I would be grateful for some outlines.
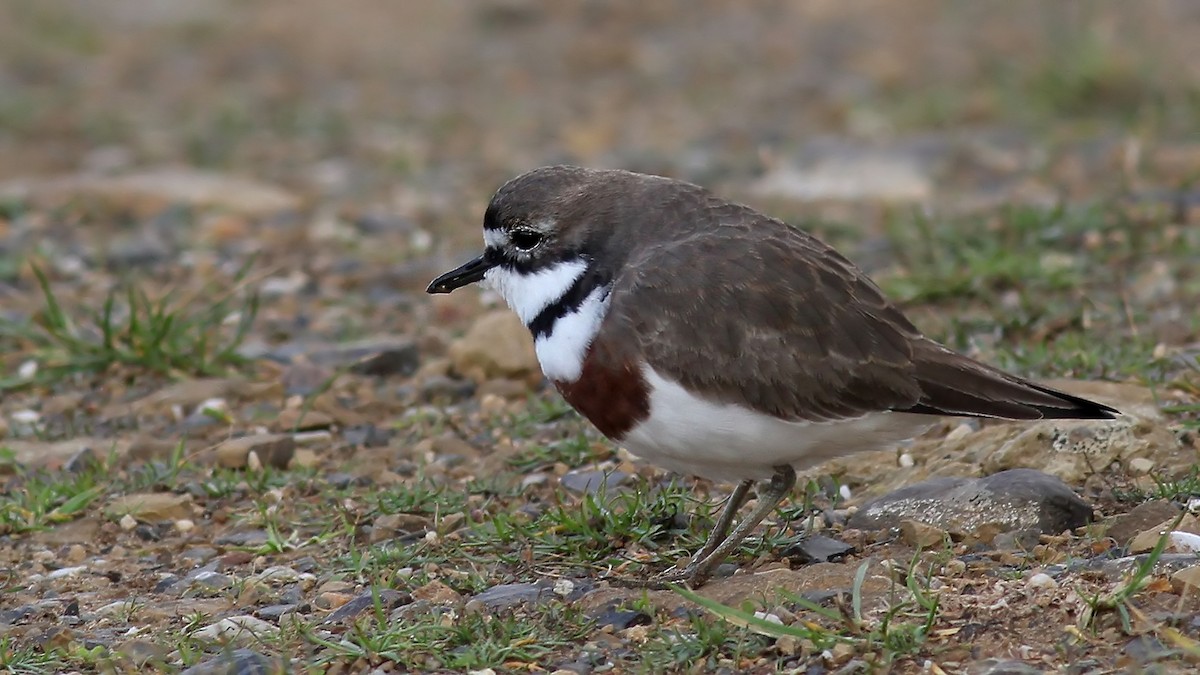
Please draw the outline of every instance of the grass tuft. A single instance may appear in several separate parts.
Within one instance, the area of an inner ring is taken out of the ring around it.
[[[97,311],[81,310],[77,317],[60,303],[44,271],[36,265],[32,268],[42,295],[43,307],[30,323],[0,319],[0,344],[23,360],[33,360],[38,366],[32,376],[10,375],[0,379],[0,392],[36,385],[47,385],[80,373],[101,373],[115,366],[127,366],[171,377],[219,375],[246,362],[237,351],[254,323],[258,308],[258,296],[253,292],[239,298],[250,265],[236,273],[233,286],[223,291],[207,284],[198,292],[182,298],[172,291],[153,298],[146,289],[128,282],[111,290]],[[232,319],[232,330],[224,327]]]

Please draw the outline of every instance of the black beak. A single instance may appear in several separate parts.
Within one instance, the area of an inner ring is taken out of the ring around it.
[[[427,293],[434,294],[448,293],[463,286],[480,281],[488,270],[495,266],[495,263],[485,260],[484,254],[434,279],[427,288]]]

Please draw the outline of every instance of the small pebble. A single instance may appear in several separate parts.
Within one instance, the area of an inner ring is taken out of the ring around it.
[[[136,518],[129,514],[126,514],[119,519],[119,524],[122,529],[126,531],[132,531],[137,527],[138,523]]]
[[[575,589],[575,583],[568,579],[560,579],[555,582],[553,590],[555,594],[565,598],[571,594]]]
[[[964,437],[970,434],[974,431],[971,425],[965,423],[958,426],[952,430],[946,435],[945,440],[947,442],[953,441]]]
[[[485,394],[480,401],[480,411],[485,414],[497,414],[503,412],[507,406],[507,401],[503,398],[494,394]]]
[[[208,414],[223,418],[228,415],[229,407],[227,401],[221,398],[212,398],[202,401],[196,408],[197,413]]]
[[[175,521],[174,526],[177,531],[181,533],[187,533],[191,531],[195,528],[195,522],[189,519],[183,519]]]
[[[22,363],[19,367],[17,373],[19,379],[26,380],[30,380],[34,378],[38,371],[39,365],[35,360],[29,360]]]
[[[915,461],[913,457],[910,453],[905,452],[901,454],[898,461],[900,467],[905,468],[910,468],[915,465]]]
[[[1129,472],[1134,476],[1149,474],[1154,468],[1155,464],[1153,460],[1147,458],[1139,457],[1129,460],[1128,465]]]
[[[775,614],[757,611],[754,613],[755,618],[780,625],[784,625],[781,618]]]
[[[1169,542],[1178,552],[1193,553],[1200,553],[1200,535],[1188,532],[1180,531],[1172,531],[1169,536]]]
[[[83,561],[87,554],[86,550],[82,545],[74,544],[67,549],[66,556],[67,561],[73,564],[77,564]]]
[[[1036,573],[1027,579],[1027,586],[1031,588],[1045,589],[1056,588],[1058,585],[1056,581],[1050,576],[1044,573]]]
[[[49,572],[45,577],[50,580],[72,577],[87,569],[86,566],[74,566],[72,567],[65,567]]]
[[[26,425],[32,425],[39,421],[40,417],[40,413],[30,409],[17,410],[11,414],[11,420],[15,423]]]

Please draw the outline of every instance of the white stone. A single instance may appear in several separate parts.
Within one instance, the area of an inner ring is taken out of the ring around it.
[[[1058,585],[1056,581],[1050,575],[1043,573],[1036,573],[1027,579],[1027,586],[1031,588],[1044,589],[1056,588]]]
[[[47,580],[52,580],[72,577],[76,576],[88,568],[85,566],[75,566],[71,567],[65,567],[49,572],[46,576]]]

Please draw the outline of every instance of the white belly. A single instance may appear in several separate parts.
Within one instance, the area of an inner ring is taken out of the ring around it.
[[[856,419],[827,422],[789,422],[737,406],[714,403],[697,397],[647,367],[644,372],[651,389],[649,417],[630,431],[621,442],[633,453],[658,466],[687,475],[695,475],[726,482],[769,479],[779,464],[803,469],[830,459],[858,452],[879,449],[919,434],[936,420],[929,416],[890,412],[872,413]]]

